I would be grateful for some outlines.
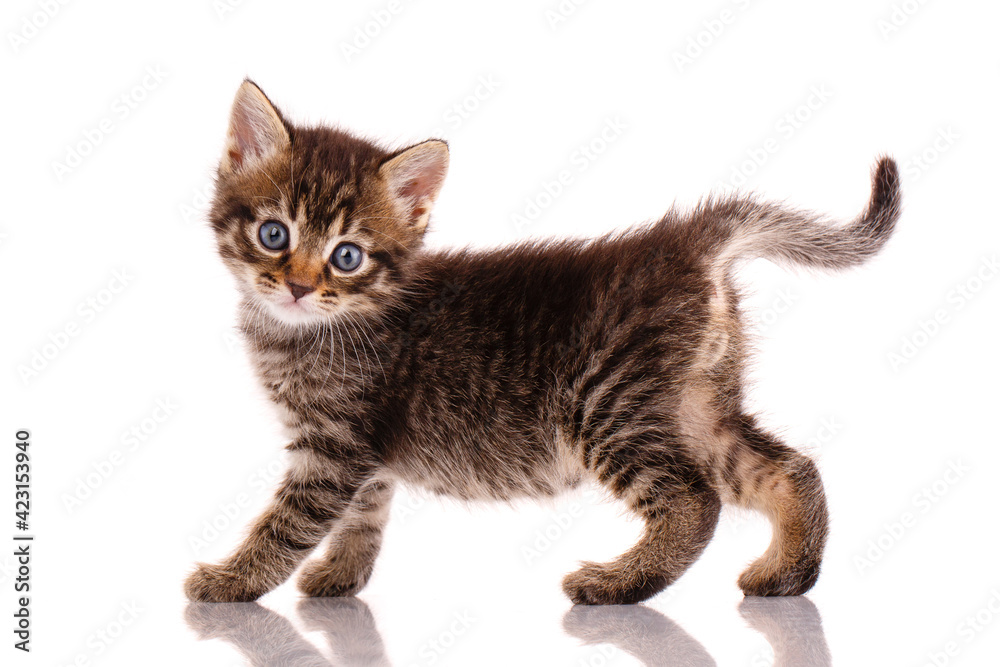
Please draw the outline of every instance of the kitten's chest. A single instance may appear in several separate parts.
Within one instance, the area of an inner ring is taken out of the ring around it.
[[[329,432],[336,429],[335,415],[343,415],[349,408],[355,395],[361,394],[368,389],[369,374],[361,370],[358,360],[345,358],[339,347],[319,340],[291,347],[261,348],[253,350],[250,355],[258,380],[276,409],[286,435],[291,441],[300,438],[311,432]]]

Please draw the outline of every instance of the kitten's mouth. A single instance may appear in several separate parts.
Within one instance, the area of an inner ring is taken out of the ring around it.
[[[320,319],[320,314],[314,305],[304,298],[296,300],[290,294],[287,299],[275,300],[268,299],[267,303],[273,315],[279,320],[287,324],[298,325],[313,323]]]

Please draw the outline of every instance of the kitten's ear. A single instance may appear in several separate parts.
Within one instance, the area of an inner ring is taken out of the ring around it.
[[[439,140],[429,140],[409,148],[386,161],[380,168],[380,174],[386,181],[390,194],[394,199],[398,209],[417,230],[422,231],[426,228],[432,206],[443,184],[448,169],[449,153],[447,143]]]
[[[290,137],[280,114],[257,85],[246,79],[237,92],[232,108],[227,136],[227,145],[219,168],[221,174],[230,174],[247,168],[266,157],[287,147],[290,143]]]

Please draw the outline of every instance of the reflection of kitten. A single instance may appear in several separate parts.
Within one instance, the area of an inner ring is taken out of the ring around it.
[[[385,648],[371,612],[365,603],[358,598],[302,599],[296,608],[306,630],[321,632],[328,642],[330,651],[337,659],[331,663],[285,617],[256,603],[245,603],[218,605],[190,602],[185,611],[186,624],[202,639],[223,639],[240,651],[252,665],[263,667],[330,667],[334,665],[365,665],[371,667],[382,667],[391,665],[385,654]]]
[[[633,603],[653,595],[678,578],[708,544],[723,501],[762,511],[774,524],[773,544],[738,580],[747,595],[784,595],[804,593],[816,582],[827,531],[827,510],[816,465],[767,433],[744,410],[744,367],[748,349],[731,274],[738,260],[756,257],[832,269],[854,266],[875,253],[889,237],[900,210],[895,162],[880,160],[868,209],[847,227],[833,227],[813,215],[741,197],[710,200],[689,213],[670,212],[657,223],[596,240],[525,243],[489,251],[427,251],[420,243],[449,163],[446,144],[433,140],[391,152],[338,130],[292,126],[253,83],[246,81],[237,93],[211,215],[222,258],[235,275],[243,297],[241,323],[256,370],[289,429],[292,464],[270,508],[256,521],[243,545],[219,566],[200,565],[186,583],[189,598],[210,601],[253,600],[283,582],[327,534],[334,533],[329,552],[305,566],[298,587],[311,596],[351,595],[363,587],[372,572],[395,483],[402,482],[469,499],[551,495],[586,478],[605,487],[647,522],[641,541],[612,563],[588,563],[564,579],[564,590],[577,603]]]

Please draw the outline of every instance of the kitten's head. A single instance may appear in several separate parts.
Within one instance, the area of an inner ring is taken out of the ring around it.
[[[226,149],[218,169],[217,186],[210,214],[221,254],[249,302],[285,325],[298,326],[322,322],[343,312],[374,309],[391,297],[407,257],[420,246],[432,206],[443,182],[448,166],[448,147],[443,141],[431,140],[394,153],[338,130],[324,127],[307,128],[290,125],[257,86],[248,80],[238,89],[231,113]]]

